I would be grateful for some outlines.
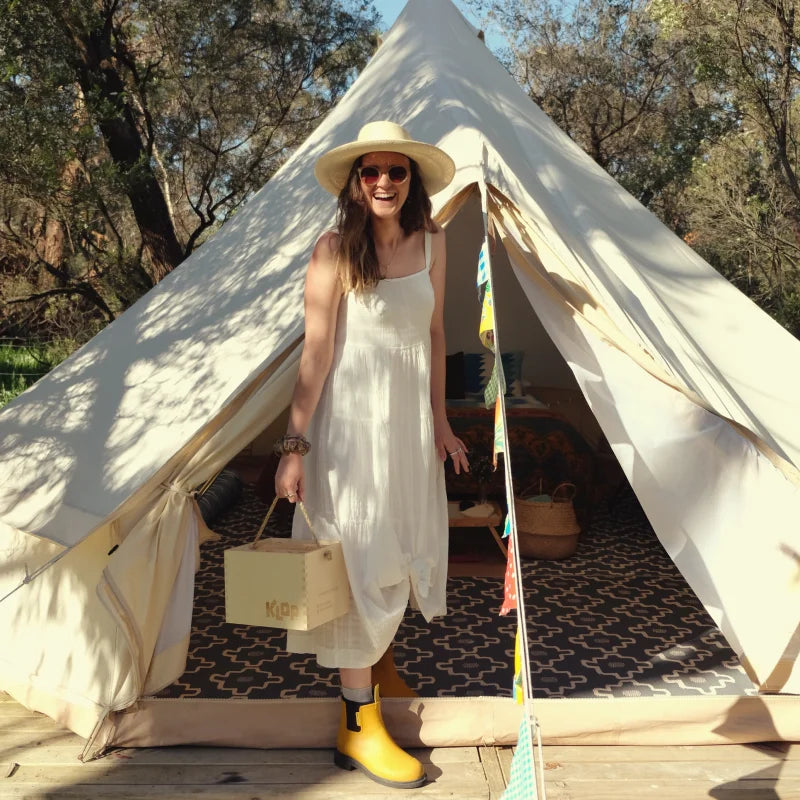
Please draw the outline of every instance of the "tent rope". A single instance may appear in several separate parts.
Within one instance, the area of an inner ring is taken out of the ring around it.
[[[61,552],[29,573],[27,563],[25,566],[25,575],[23,579],[0,599],[0,603],[2,603],[26,585],[30,583],[42,573],[52,566],[78,545],[72,545]],[[160,484],[166,491],[193,499],[197,496],[198,490],[186,490],[176,483],[165,483]]]
[[[164,482],[159,485],[164,489],[172,493],[191,498],[198,496],[198,490],[188,490],[175,483],[168,483]]]
[[[32,572],[28,572],[28,565],[25,563],[25,575],[21,582],[12,589],[0,599],[0,603],[5,601],[23,587],[31,582],[43,572],[62,558],[78,545],[73,545],[68,547],[48,561],[37,568]]]

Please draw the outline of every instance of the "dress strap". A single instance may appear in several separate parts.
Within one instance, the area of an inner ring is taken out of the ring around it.
[[[425,264],[426,269],[429,273],[431,266],[431,232],[426,230],[424,233]]]

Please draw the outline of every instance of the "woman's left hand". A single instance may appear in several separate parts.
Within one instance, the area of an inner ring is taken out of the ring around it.
[[[451,457],[456,475],[461,473],[462,468],[465,472],[469,472],[469,464],[467,456],[468,449],[462,440],[454,435],[449,424],[447,422],[435,427],[435,443],[438,454],[442,462]]]

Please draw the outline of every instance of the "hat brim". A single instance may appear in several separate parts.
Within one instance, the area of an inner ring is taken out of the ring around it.
[[[354,161],[361,156],[373,152],[398,152],[415,161],[419,168],[422,182],[429,196],[437,193],[446,187],[453,179],[455,172],[455,165],[451,157],[438,147],[418,141],[401,139],[380,139],[368,141],[353,142],[337,147],[322,155],[315,164],[314,173],[320,184],[328,191],[337,196],[345,185]]]

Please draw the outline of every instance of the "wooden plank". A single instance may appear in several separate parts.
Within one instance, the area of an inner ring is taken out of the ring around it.
[[[89,764],[99,764],[108,759],[128,760],[139,765],[191,765],[196,764],[205,766],[224,765],[292,765],[307,764],[328,765],[332,763],[333,748],[293,750],[273,750],[238,748],[174,746],[161,748],[127,749],[113,751],[103,758]],[[476,747],[453,747],[410,750],[422,763],[439,765],[450,764],[480,764]]]
[[[10,778],[0,782],[0,795],[5,800],[15,798],[82,798],[88,800],[103,798],[124,800],[192,797],[225,800],[269,800],[280,797],[296,800],[347,800],[397,797],[397,790],[379,785],[360,773],[343,771],[331,764],[323,768],[315,765],[228,769],[205,769],[194,765],[185,769],[178,767],[139,767],[135,765],[111,765],[106,774],[81,768],[32,769],[22,766]],[[417,790],[403,790],[403,797],[422,798],[429,800],[488,800],[488,790],[481,765],[458,763],[429,768],[429,783]]]
[[[43,733],[51,731],[65,731],[66,729],[60,726],[51,719],[42,715],[35,715],[31,712],[26,712],[26,714],[15,718],[5,718],[0,721],[0,733],[25,731],[33,733]]]
[[[191,765],[196,764],[205,766],[224,765],[230,766],[247,765],[296,765],[305,764],[328,765],[332,763],[332,749],[272,750],[201,747],[177,747],[122,749],[112,751],[102,758],[84,764],[87,769],[99,768],[105,763],[127,763],[139,765]],[[0,735],[0,752],[7,758],[31,765],[69,765],[75,763],[83,749],[84,741],[75,735],[64,735],[64,741],[57,740],[53,742],[42,737],[25,742],[25,734],[21,736],[7,737]],[[448,764],[479,764],[480,760],[476,747],[440,748],[412,751],[425,764],[443,765]]]
[[[800,800],[800,781],[750,781],[719,784],[700,782],[666,781],[655,779],[616,783],[611,781],[592,785],[584,783],[575,784],[554,782],[547,785],[547,800],[707,800],[711,797],[715,800]]]
[[[510,771],[514,748],[510,746],[496,747],[496,753],[503,777],[506,784],[508,784],[510,776]]]
[[[60,729],[56,729],[48,732],[31,733],[30,731],[6,730],[0,731],[0,753],[9,748],[19,747],[34,748],[38,746],[55,746],[82,750],[85,744],[85,740],[71,732]]]
[[[507,784],[504,779],[501,767],[496,753],[496,749],[492,747],[480,747],[479,751],[481,763],[483,767],[489,793],[490,800],[499,800]]]
[[[488,796],[486,786],[476,787],[430,783],[418,789],[399,790],[380,786],[364,776],[355,791],[353,785],[339,786],[331,780],[322,785],[300,786],[294,784],[255,786],[247,784],[233,784],[221,787],[217,786],[91,786],[87,785],[56,787],[13,787],[2,790],[2,800],[156,800],[191,798],[198,800],[353,800],[357,796],[359,800],[396,800],[400,795],[406,800],[485,800]]]
[[[84,766],[94,769],[102,769],[105,762],[130,765],[137,767],[177,766],[189,769],[195,766],[233,768],[255,766],[312,766],[328,768],[332,763],[332,749],[282,750],[269,750],[238,748],[187,747],[174,747],[134,749],[130,748],[112,751],[102,758],[88,763]],[[425,760],[426,752],[415,753],[420,760]]]
[[[180,798],[191,797],[204,800],[271,800],[278,798],[297,800],[352,800],[356,796],[361,800],[387,800],[398,797],[398,790],[382,787],[363,776],[356,782],[341,783],[333,774],[319,783],[302,786],[294,783],[263,785],[236,782],[220,786],[184,785],[108,785],[83,784],[36,786],[23,785],[9,786],[3,781],[1,792],[4,800],[51,800],[58,798],[77,800],[151,800],[155,798]],[[547,800],[709,800],[798,800],[800,796],[800,782],[765,781],[758,785],[754,782],[723,784],[674,782],[640,780],[626,783],[609,782],[592,786],[585,784],[573,786],[560,782],[548,784]],[[403,790],[402,797],[425,800],[484,800],[488,796],[486,786],[472,786],[437,780],[415,790]]]
[[[563,762],[622,761],[629,762],[682,761],[701,761],[705,762],[726,761],[759,761],[772,762],[778,760],[800,760],[800,744],[777,742],[747,744],[709,745],[619,746],[600,746],[594,745],[570,746],[548,745],[544,747],[545,758]]]
[[[627,763],[609,760],[605,762],[577,763],[561,762],[545,758],[545,779],[564,781],[572,785],[581,782],[598,782],[609,781],[626,783],[646,775],[653,775],[664,781],[678,780],[719,783],[738,780],[758,780],[779,779],[800,780],[800,761],[779,761],[772,764],[763,762],[649,762]]]
[[[41,745],[28,747],[22,745],[9,748],[0,748],[3,760],[11,760],[21,764],[34,765],[72,765],[82,763],[78,760],[83,748]]]
[[[365,777],[359,772],[340,770],[331,763],[322,765],[318,764],[282,765],[262,764],[229,766],[177,765],[136,765],[102,760],[91,765],[70,765],[47,766],[22,764],[11,777],[4,780],[3,787],[16,784],[41,785],[74,785],[78,783],[88,783],[92,785],[203,785],[210,786],[231,783],[268,785],[273,784],[317,784],[335,774],[339,783],[358,787]],[[483,768],[478,764],[459,764],[432,765],[428,768],[429,776],[437,781],[441,778],[461,784],[486,786]]]

